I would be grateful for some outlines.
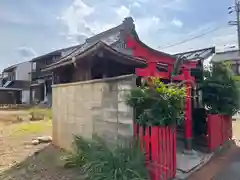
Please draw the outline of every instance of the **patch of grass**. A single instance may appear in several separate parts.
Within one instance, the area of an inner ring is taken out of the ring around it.
[[[52,119],[52,113],[51,109],[47,108],[41,108],[35,107],[33,108],[32,108],[28,110],[31,115],[36,117],[43,116],[47,118],[48,119]]]
[[[22,136],[22,135],[38,133],[46,131],[46,130],[51,128],[52,127],[52,123],[51,120],[47,119],[49,120],[43,120],[35,122],[26,122],[18,124],[13,125],[13,127],[11,133],[12,135],[17,136]]]

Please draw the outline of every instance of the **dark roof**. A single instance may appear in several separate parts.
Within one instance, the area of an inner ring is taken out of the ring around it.
[[[208,48],[200,49],[186,52],[174,54],[175,57],[177,58],[182,57],[180,58],[184,58],[184,60],[188,60],[192,61],[197,60],[203,60],[209,57],[215,53],[215,47],[210,47]]]
[[[8,84],[7,88],[22,89],[29,89],[30,85],[30,81],[20,80],[14,80],[9,84]]]
[[[101,41],[107,45],[112,47],[118,51],[124,54],[128,55],[132,55],[132,54],[131,50],[127,49],[119,48],[118,45],[124,41],[126,37],[126,35],[131,35],[142,45],[150,50],[160,54],[164,56],[169,56],[167,57],[175,58],[175,57],[169,54],[159,51],[153,49],[148,46],[141,41],[140,40],[135,29],[134,20],[130,17],[128,17],[124,19],[123,23],[106,31],[102,32],[87,39],[86,40],[81,46],[71,53],[60,59],[59,62],[67,61],[71,61],[72,58],[86,50],[90,47],[96,44]]]
[[[18,64],[13,64],[15,65],[12,65],[4,69],[3,68],[3,72],[7,72],[17,67]]]
[[[37,57],[32,59],[30,62],[34,62],[42,59],[47,57],[61,55],[61,51],[57,50],[52,52],[51,52]]]
[[[0,91],[23,91],[21,89],[15,88],[10,88],[0,87]]]
[[[7,72],[12,70],[17,67],[17,66],[21,64],[26,63],[27,62],[21,62],[16,64],[15,64],[8,67],[4,69],[3,68],[3,72]]]
[[[232,51],[217,52],[213,57],[211,61],[214,62],[220,62],[227,61],[231,60],[232,61],[240,60],[240,51],[236,50],[230,50]]]
[[[132,63],[130,62],[137,64],[145,64],[145,61],[142,59],[127,55],[120,52],[119,52],[110,46],[105,43],[101,41],[99,41],[86,49],[83,51],[77,51],[71,59],[68,58],[64,59],[61,60],[48,66],[41,71],[47,71],[52,70],[57,68],[75,63],[75,62],[84,58],[90,55],[92,56],[96,54],[100,51],[102,50],[103,51],[110,53],[116,57],[121,57],[121,62]]]
[[[32,59],[31,62],[37,61],[44,58],[52,56],[61,56],[62,52],[65,51],[72,49],[78,48],[82,46],[82,44],[73,46],[65,48],[64,48],[51,52],[37,57]]]

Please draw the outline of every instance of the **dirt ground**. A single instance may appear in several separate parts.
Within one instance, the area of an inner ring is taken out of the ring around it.
[[[51,120],[47,119],[38,121],[31,122],[24,119],[28,119],[29,113],[28,111],[0,111],[0,179],[3,180],[71,180],[81,180],[81,174],[72,169],[67,169],[63,167],[64,163],[63,157],[67,154],[50,144],[46,144],[32,145],[31,142],[34,138],[41,136],[51,135]]]
[[[0,180],[84,180],[83,176],[77,170],[64,168],[64,158],[67,153],[49,144],[32,145],[31,142],[35,137],[42,136],[51,135],[51,120],[48,119],[31,122],[29,120],[29,110],[7,111],[0,110]],[[226,157],[229,155],[224,155],[217,159],[204,168],[195,176],[193,176],[193,180],[201,179],[208,174],[212,174],[213,177],[217,170],[224,174],[216,174],[214,180],[223,180],[224,175],[228,176],[229,173],[233,174],[233,172],[223,167],[230,167],[227,162],[231,158]],[[233,138],[240,141],[240,120],[238,120],[233,122]],[[240,159],[240,142],[237,152],[233,159]],[[205,178],[206,180],[213,178]],[[223,166],[218,168],[217,166]],[[227,170],[220,170],[225,169]]]

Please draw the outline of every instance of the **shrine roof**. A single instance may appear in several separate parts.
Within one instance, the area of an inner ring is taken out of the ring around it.
[[[72,64],[83,59],[88,56],[92,56],[102,54],[100,53],[111,55],[109,56],[116,57],[112,59],[115,59],[117,62],[120,58],[122,63],[131,64],[131,63],[136,64],[145,64],[145,62],[143,59],[139,58],[135,58],[135,57],[124,54],[118,51],[112,47],[101,41],[99,41],[86,49],[83,51],[81,51],[76,54],[70,59],[63,59],[46,67],[41,71],[47,71],[62,67],[68,65]]]
[[[105,44],[106,45],[110,46],[117,51],[123,54],[127,55],[132,56],[132,50],[126,47],[125,40],[127,36],[127,35],[131,35],[138,43],[144,47],[145,47],[154,52],[158,53],[163,56],[167,56],[172,58],[176,58],[175,57],[169,54],[159,51],[153,49],[145,44],[140,40],[138,35],[135,29],[134,21],[133,21],[132,17],[128,17],[124,19],[124,20],[121,24],[117,26],[105,31],[86,39],[84,43],[73,51],[65,56],[62,57],[58,62],[70,61],[76,56],[77,56],[92,46],[93,46],[99,42],[101,42]]]
[[[178,58],[180,57],[186,59],[184,60],[194,61],[199,60],[203,60],[209,57],[215,53],[215,47],[210,47],[208,48],[200,49],[186,52],[174,54],[174,56]]]

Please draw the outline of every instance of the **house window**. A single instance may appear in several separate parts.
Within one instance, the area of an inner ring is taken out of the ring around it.
[[[32,70],[36,70],[36,62],[33,62],[32,65]]]

